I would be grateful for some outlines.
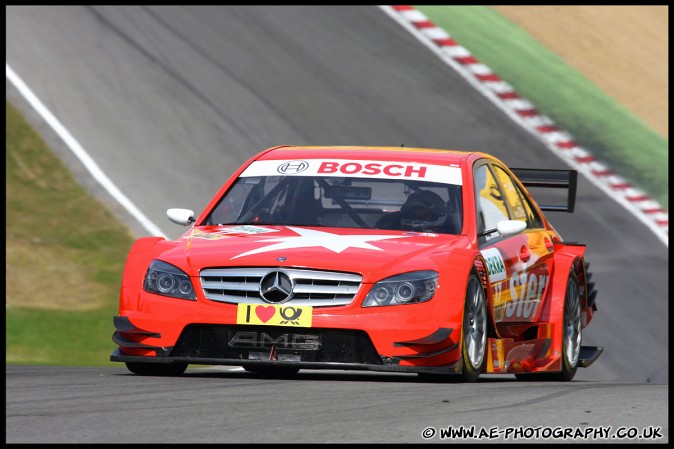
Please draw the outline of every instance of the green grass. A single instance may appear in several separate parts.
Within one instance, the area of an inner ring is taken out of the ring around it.
[[[14,108],[6,101],[6,363],[73,365],[107,365],[109,355],[117,346],[110,340],[114,330],[112,317],[117,314],[119,289],[124,262],[134,239],[129,230],[116,219],[103,204],[93,199],[74,179],[70,173]]]
[[[606,163],[625,178],[655,198],[664,208],[668,209],[668,142],[629,111],[603,92],[583,75],[568,66],[559,58],[536,41],[525,31],[491,8],[484,6],[415,6],[438,26],[442,28],[478,59],[511,85],[521,95],[531,101],[540,112],[548,116],[561,128],[569,132],[576,142]]]

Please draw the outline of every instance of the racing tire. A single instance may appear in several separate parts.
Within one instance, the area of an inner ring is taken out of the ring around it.
[[[480,277],[474,271],[469,278],[465,297],[461,343],[462,367],[460,375],[461,380],[467,382],[475,382],[484,370],[487,359],[487,345],[488,321],[487,298]]]
[[[271,377],[291,377],[297,374],[300,370],[299,368],[287,367],[277,367],[243,366],[244,370],[249,372],[266,376]]]
[[[485,369],[487,358],[487,334],[489,330],[489,323],[486,294],[479,275],[474,271],[470,275],[467,285],[464,306],[461,340],[461,371],[455,374],[443,375],[432,373],[418,373],[419,377],[425,380],[435,381],[462,382],[475,382]]]
[[[125,362],[127,369],[136,375],[149,376],[179,376],[183,374],[187,368],[188,364],[186,363],[154,363],[132,362]]]
[[[560,381],[564,382],[572,380],[576,373],[579,363],[579,358],[582,336],[581,309],[579,288],[576,274],[572,270],[567,281],[567,286],[565,297],[562,333],[562,368],[560,372],[527,373],[519,373],[515,375],[518,380],[531,381]]]

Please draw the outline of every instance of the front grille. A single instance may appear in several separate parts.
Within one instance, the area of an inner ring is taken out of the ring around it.
[[[255,326],[238,326],[193,324],[186,326],[170,354],[171,357],[197,358],[201,360],[212,358],[216,359],[255,360],[254,354],[259,353],[269,355],[273,346],[280,360],[289,355],[294,355],[293,361],[315,363],[340,363],[381,365],[382,361],[365,331],[311,328],[286,328]]]
[[[282,269],[292,280],[295,286],[293,290],[293,297],[285,305],[330,306],[347,305],[353,300],[361,284],[362,276],[357,274],[299,269]],[[265,275],[279,268],[264,267],[260,268],[214,268],[202,270],[200,274],[201,285],[206,298],[210,300],[229,303],[240,303],[265,304],[260,295],[260,282]]]

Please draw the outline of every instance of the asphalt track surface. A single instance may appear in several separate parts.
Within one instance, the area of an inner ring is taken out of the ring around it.
[[[521,382],[491,375],[482,377],[474,384],[443,384],[423,382],[416,375],[344,371],[301,371],[294,379],[270,379],[229,367],[189,368],[182,378],[135,377],[123,368],[30,367],[10,366],[7,371],[7,396],[6,443],[411,443],[504,442],[517,443],[537,441],[558,443],[631,442],[659,443],[668,441],[667,394],[668,386],[612,382],[576,381],[569,383]],[[478,439],[441,438],[441,429],[488,429],[495,437]],[[588,438],[544,439],[545,429],[606,431],[588,434]],[[628,431],[653,435],[658,428],[661,438],[619,439]],[[428,428],[436,429],[432,438],[424,439],[422,434]],[[526,439],[527,432],[534,438],[537,430],[539,438]]]
[[[512,166],[567,169],[559,159],[486,100],[410,34],[375,6],[88,6],[6,6],[6,61],[88,152],[113,183],[169,237],[178,237],[185,229],[169,223],[164,211],[175,206],[200,210],[237,166],[259,151],[278,144],[411,146],[488,151]],[[183,379],[162,379],[131,376],[122,368],[7,367],[7,442],[421,442],[424,427],[469,424],[484,426],[661,426],[668,440],[668,250],[650,230],[584,178],[580,179],[575,214],[551,214],[553,223],[566,240],[588,243],[587,254],[598,290],[598,313],[583,335],[583,344],[604,346],[604,353],[590,368],[580,369],[573,383],[517,383],[510,377],[487,377],[473,386],[422,383],[413,376],[350,372],[301,372],[296,380],[263,378],[240,371],[191,367]],[[92,179],[64,144],[7,82],[6,97],[20,108],[86,187],[102,200],[140,236],[148,233]]]

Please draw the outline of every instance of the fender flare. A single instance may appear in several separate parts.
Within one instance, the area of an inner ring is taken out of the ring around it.
[[[571,246],[563,245],[555,245],[554,252],[554,270],[550,278],[545,305],[538,317],[538,321],[556,322],[563,319],[563,314],[566,291],[566,285],[570,271],[572,270],[576,273],[581,294],[581,306],[586,308],[587,300],[586,290],[587,292],[584,255],[585,251],[585,245],[575,245]]]
[[[451,300],[442,307],[443,311],[441,313],[451,320],[461,321],[463,317],[464,301],[469,277],[475,265],[475,261],[480,255],[474,251],[466,250],[455,250],[451,252],[451,257],[447,258],[447,253],[436,253],[431,256],[438,266],[442,266],[445,273],[451,273],[451,278],[446,276],[440,280],[441,283],[448,282],[450,286],[442,288],[448,288],[443,293],[443,298],[448,298]],[[461,301],[450,301],[454,298],[461,298]]]

